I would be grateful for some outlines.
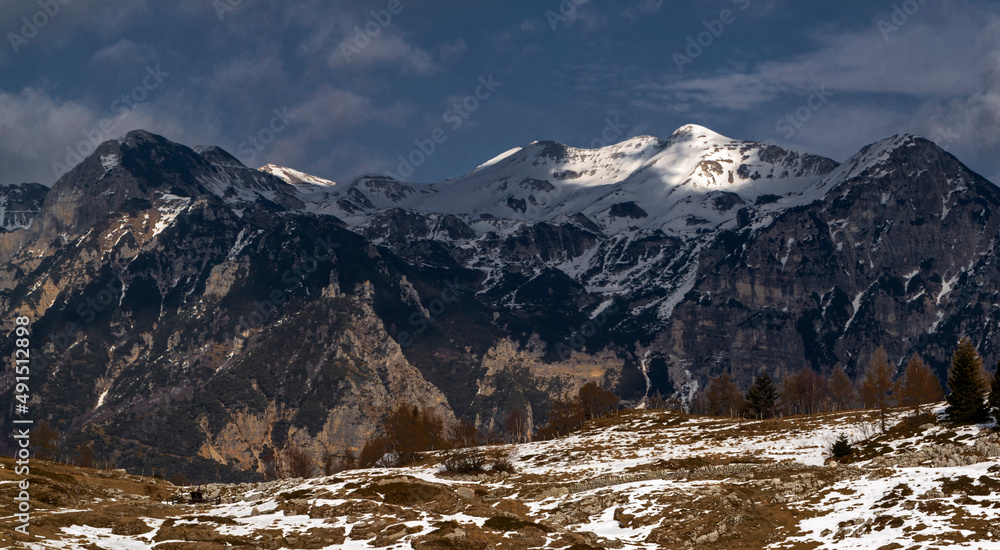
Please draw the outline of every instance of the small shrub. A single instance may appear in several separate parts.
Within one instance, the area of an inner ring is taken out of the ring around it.
[[[515,473],[513,462],[508,452],[501,448],[495,448],[490,450],[474,449],[465,449],[453,452],[447,456],[443,463],[446,473],[450,474]]]
[[[445,471],[450,474],[475,474],[484,472],[487,461],[485,455],[481,451],[474,449],[465,449],[451,453],[445,460],[444,465]]]
[[[315,470],[315,465],[312,458],[306,450],[294,444],[287,446],[284,452],[285,456],[285,472],[287,477],[296,478],[311,478]]]
[[[508,452],[501,449],[496,449],[490,453],[491,470],[495,473],[507,473],[512,474],[516,472],[513,462]]]
[[[841,434],[837,440],[833,444],[831,448],[831,455],[836,458],[846,457],[854,453],[854,448],[850,443],[846,435]]]

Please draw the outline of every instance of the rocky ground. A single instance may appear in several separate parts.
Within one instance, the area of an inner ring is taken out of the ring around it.
[[[590,423],[584,430],[557,440],[491,448],[492,457],[509,456],[516,472],[454,475],[442,468],[446,453],[429,456],[423,464],[408,468],[352,471],[325,478],[202,487],[205,494],[222,498],[219,506],[171,504],[172,496],[190,491],[159,480],[36,462],[31,477],[34,512],[29,539],[14,533],[14,519],[8,515],[0,521],[0,547],[21,549],[158,550],[381,548],[633,548],[792,549],[999,548],[1000,440],[990,426],[953,426],[938,420],[942,405],[917,418],[909,410],[891,413],[888,434],[880,433],[877,414],[865,410],[759,421],[698,417],[663,411],[629,411]],[[4,459],[0,471],[0,502],[9,515],[16,494],[12,460]],[[837,462],[829,460],[829,447],[840,433],[857,442],[855,455]]]

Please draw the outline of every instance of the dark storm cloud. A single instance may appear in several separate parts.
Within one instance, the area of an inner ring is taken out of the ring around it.
[[[140,127],[191,145],[217,143],[250,164],[282,163],[341,182],[361,173],[394,171],[398,158],[445,121],[447,110],[473,93],[478,78],[491,76],[504,83],[411,177],[427,182],[461,174],[500,152],[541,138],[587,147],[612,115],[629,122],[629,132],[665,136],[684,123],[699,123],[733,137],[771,141],[842,159],[872,141],[900,132],[919,133],[936,140],[987,177],[1000,177],[1000,124],[1000,22],[996,3],[975,0],[795,3],[782,0],[658,1],[517,0],[507,3],[422,3],[405,0],[267,2],[262,0],[114,1],[98,5],[77,0],[6,3],[0,8],[0,29],[7,39],[0,50],[0,154],[2,182],[35,181],[51,185],[73,150],[87,151],[90,139],[116,137]],[[277,111],[293,116],[264,142],[255,137],[272,123]],[[150,71],[170,75],[147,90]],[[678,69],[677,54],[690,59]]]

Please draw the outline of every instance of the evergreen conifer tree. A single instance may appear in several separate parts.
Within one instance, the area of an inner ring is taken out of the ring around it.
[[[777,388],[770,376],[765,372],[761,372],[755,379],[746,396],[748,412],[753,416],[759,418],[768,418],[773,416],[778,392]]]
[[[847,437],[845,434],[841,434],[831,447],[831,456],[838,458],[845,457],[853,454],[854,450]]]
[[[949,373],[949,393],[947,397],[948,405],[946,413],[950,421],[958,423],[971,423],[987,421],[988,416],[988,409],[985,403],[986,391],[986,383],[983,378],[982,359],[970,340],[963,338],[959,343],[952,360],[952,366]]]

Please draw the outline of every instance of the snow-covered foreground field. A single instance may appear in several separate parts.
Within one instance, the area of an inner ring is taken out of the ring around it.
[[[329,478],[207,488],[222,495],[223,505],[200,508],[168,504],[126,489],[100,497],[91,494],[38,516],[38,540],[14,543],[13,548],[212,550],[218,548],[660,548],[786,548],[793,549],[1000,548],[1000,445],[991,428],[983,426],[954,427],[929,415],[915,421],[910,411],[895,411],[888,417],[889,434],[881,435],[876,412],[858,411],[759,421],[693,417],[671,412],[631,411],[589,424],[585,430],[557,440],[491,448],[492,454],[512,457],[515,474],[449,476],[441,465],[444,455],[429,458],[425,465],[400,469],[350,471]],[[854,457],[840,464],[828,464],[830,446],[841,433],[858,442]],[[9,533],[13,526],[6,517],[2,528]]]

